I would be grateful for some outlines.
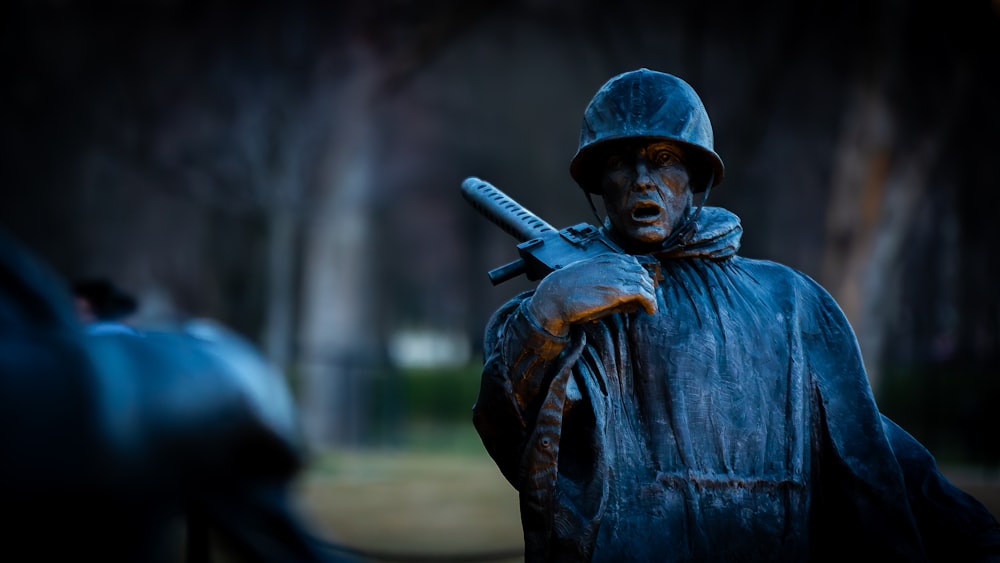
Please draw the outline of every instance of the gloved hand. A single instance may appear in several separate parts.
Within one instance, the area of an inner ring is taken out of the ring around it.
[[[549,274],[538,285],[526,308],[540,327],[555,336],[564,336],[568,333],[570,325],[598,319],[615,312],[631,313],[641,308],[651,315],[657,310],[654,282],[649,273],[634,256],[627,254],[606,254],[570,264]]]

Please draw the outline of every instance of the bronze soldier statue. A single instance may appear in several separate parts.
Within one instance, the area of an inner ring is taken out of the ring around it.
[[[668,74],[642,69],[615,76],[600,88],[584,112],[579,148],[569,170],[584,192],[602,197],[608,215],[601,229],[621,250],[561,265],[494,313],[487,326],[481,392],[474,408],[474,423],[491,457],[519,493],[527,561],[803,561],[865,559],[892,561],[979,561],[1000,559],[1000,525],[984,506],[944,478],[927,450],[877,409],[853,330],[831,295],[804,274],[777,263],[738,256],[742,228],[738,217],[723,208],[704,206],[704,193],[723,181],[724,165],[714,149],[711,123],[699,96],[685,81]]]

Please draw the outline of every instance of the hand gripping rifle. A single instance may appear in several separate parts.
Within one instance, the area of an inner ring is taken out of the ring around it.
[[[540,280],[553,271],[576,261],[610,253],[624,252],[598,228],[584,222],[558,231],[491,184],[475,177],[468,177],[461,185],[462,195],[477,210],[488,219],[520,242],[517,246],[520,258],[487,273],[494,286],[524,274],[531,281]]]

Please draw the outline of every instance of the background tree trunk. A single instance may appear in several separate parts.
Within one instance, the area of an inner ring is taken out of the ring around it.
[[[373,294],[370,267],[377,250],[373,244],[376,226],[371,223],[372,171],[377,163],[376,139],[369,102],[374,98],[377,75],[367,52],[357,51],[350,62],[352,71],[344,76],[335,98],[328,100],[329,108],[338,114],[336,135],[321,171],[319,189],[311,207],[305,241],[302,320],[299,335],[301,346],[300,362],[303,381],[301,397],[304,407],[306,429],[312,442],[317,445],[356,444],[362,436],[361,420],[364,403],[360,390],[365,377],[372,374],[376,349],[372,320],[378,296]]]

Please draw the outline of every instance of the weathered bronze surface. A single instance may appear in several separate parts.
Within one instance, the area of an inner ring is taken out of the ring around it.
[[[473,420],[487,449],[506,478],[519,491],[527,561],[795,561],[818,560],[967,561],[1000,559],[1000,527],[983,505],[944,479],[927,449],[878,411],[852,328],[831,296],[807,276],[780,264],[738,256],[742,226],[735,214],[694,200],[722,181],[724,171],[706,111],[693,88],[674,76],[643,69],[613,77],[598,91],[585,111],[579,149],[571,164],[571,174],[585,192],[602,196],[607,213],[602,235],[620,250],[560,261],[536,272],[537,288],[516,296],[492,315],[484,334],[485,363]],[[521,241],[522,262],[534,259],[524,239],[538,237],[551,246],[553,228],[509,228]],[[517,215],[493,221],[518,223]]]

